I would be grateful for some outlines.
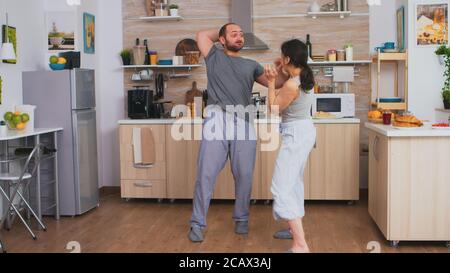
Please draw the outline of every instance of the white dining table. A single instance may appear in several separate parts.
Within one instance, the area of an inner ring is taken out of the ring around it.
[[[54,195],[55,203],[55,219],[59,220],[60,216],[59,207],[59,190],[58,167],[58,151],[60,147],[58,145],[58,133],[63,131],[63,128],[37,128],[30,130],[8,130],[4,133],[0,135],[0,144],[4,151],[8,152],[9,146],[9,142],[11,141],[29,137],[33,137],[35,146],[41,142],[41,136],[45,134],[52,134],[55,151],[50,158],[54,159],[54,189],[55,197]],[[40,162],[38,163],[36,174],[36,213],[42,221],[41,188],[41,175]]]

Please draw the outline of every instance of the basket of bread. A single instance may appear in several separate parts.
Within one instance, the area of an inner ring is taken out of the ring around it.
[[[394,127],[403,128],[416,128],[421,127],[423,126],[423,122],[415,117],[415,116],[409,113],[404,113],[406,114],[398,115],[396,116],[394,120],[393,125]]]

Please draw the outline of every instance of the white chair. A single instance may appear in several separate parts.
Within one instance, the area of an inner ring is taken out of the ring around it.
[[[40,160],[43,149],[43,145],[39,144],[34,147],[29,155],[21,160],[27,159],[20,172],[10,172],[0,173],[0,182],[7,183],[8,194],[0,184],[0,191],[1,193],[8,203],[0,223],[0,229],[3,228],[6,221],[10,222],[10,217],[18,216],[29,232],[35,241],[37,238],[30,226],[20,213],[21,208],[24,208],[35,217],[40,226],[46,231],[46,227],[34,211],[26,199],[20,191],[21,185],[23,189],[28,189],[33,177],[36,173]],[[34,157],[34,165],[31,172],[28,172],[30,163]],[[5,245],[0,240],[0,247],[5,253]],[[14,204],[15,197],[17,196],[19,200],[18,204]]]

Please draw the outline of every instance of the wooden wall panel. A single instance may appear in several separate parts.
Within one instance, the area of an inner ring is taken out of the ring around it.
[[[262,63],[271,62],[280,55],[280,47],[283,41],[293,38],[305,39],[307,34],[311,34],[314,54],[325,54],[329,48],[342,48],[344,44],[351,42],[354,46],[354,59],[369,59],[369,10],[366,0],[350,0],[350,9],[355,15],[344,19],[336,18],[320,18],[314,19],[304,16],[288,18],[275,17],[279,15],[294,14],[305,14],[309,6],[310,0],[254,0],[254,33],[269,45],[270,51],[244,51],[242,56],[254,59]],[[148,38],[150,42],[150,49],[158,51],[159,57],[165,59],[171,59],[174,54],[176,45],[179,41],[185,38],[195,38],[195,34],[200,30],[212,28],[219,28],[228,21],[231,0],[190,0],[176,1],[180,8],[179,14],[184,17],[184,21],[174,22],[149,22],[131,19],[146,15],[144,0],[123,0],[123,43],[124,47],[129,48],[133,46],[137,37],[141,39]],[[184,95],[191,87],[193,81],[197,81],[199,90],[207,89],[206,69],[203,67],[194,69],[190,78],[171,79],[167,84],[165,99],[172,100],[175,104],[184,103]],[[370,87],[369,68],[365,66],[356,66],[361,70],[359,75],[352,87],[357,97],[357,117],[365,122],[370,98]],[[124,70],[125,83],[124,90],[128,90],[134,85],[146,85],[154,86],[154,82],[131,82],[131,76],[134,70]],[[317,79],[322,86],[330,83],[330,79],[319,75]],[[367,143],[367,133],[362,129],[361,136],[363,145]],[[254,90],[265,93],[267,89],[256,84]],[[324,4],[329,0],[319,0],[318,4]],[[174,72],[185,73],[188,70],[178,70]],[[126,99],[123,105],[126,109]]]

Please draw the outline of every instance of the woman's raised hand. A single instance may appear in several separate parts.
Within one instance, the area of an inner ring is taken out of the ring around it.
[[[275,82],[278,74],[277,70],[271,65],[265,65],[264,71],[265,75],[269,82]]]

